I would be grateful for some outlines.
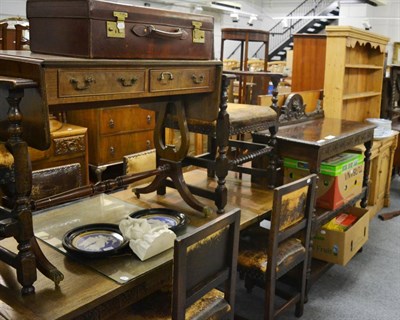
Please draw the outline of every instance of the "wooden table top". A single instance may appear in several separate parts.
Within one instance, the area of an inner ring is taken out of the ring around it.
[[[132,303],[160,288],[171,280],[171,259],[165,262],[141,276],[122,285],[106,277],[89,267],[75,261],[54,248],[39,241],[42,249],[47,258],[63,273],[65,277],[58,287],[39,272],[37,280],[34,284],[37,293],[29,296],[21,296],[19,283],[16,278],[15,270],[4,263],[0,263],[0,289],[1,311],[6,313],[10,319],[60,319],[84,318],[97,319],[99,313],[103,319],[112,316],[113,312],[128,303]],[[251,186],[250,178],[245,174],[242,179],[235,178],[235,173],[230,173],[227,178],[228,196],[228,203],[226,210],[238,207],[242,208],[241,224],[242,228],[261,220],[264,213],[272,209],[272,191],[258,188]],[[186,205],[179,195],[175,190],[167,188],[167,195],[158,197],[155,193],[142,195],[138,200],[129,188],[110,195],[144,208],[157,207],[167,207],[184,212],[189,218],[191,226],[199,226],[216,217],[215,213],[206,219],[198,212]],[[185,173],[185,179],[190,183],[202,187],[214,188],[216,184],[215,179],[207,179],[207,174],[205,170],[196,170]],[[9,238],[2,240],[2,245],[16,253],[16,242]],[[206,199],[200,199],[208,203],[212,207],[212,202]],[[34,216],[34,229],[35,225],[36,216]]]
[[[276,136],[278,143],[278,152],[281,157],[287,157],[308,162],[309,166],[311,172],[319,173],[320,165],[322,161],[340,153],[349,150],[355,146],[368,142],[372,143],[374,130],[375,126],[368,123],[329,118],[319,118],[290,125],[280,126]],[[263,131],[253,135],[254,142],[261,142],[265,141],[265,135],[269,135],[269,131]]]

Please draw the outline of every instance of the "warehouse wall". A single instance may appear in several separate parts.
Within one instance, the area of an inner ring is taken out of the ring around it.
[[[400,42],[400,1],[388,1],[388,5],[375,7],[363,4],[341,4],[341,15],[345,15],[352,18],[341,18],[340,25],[350,25],[362,27],[362,22],[367,19],[372,27],[371,31],[389,37],[392,42]],[[234,1],[241,3],[243,12],[253,12],[259,15],[263,20],[255,21],[252,28],[263,30],[268,30],[277,22],[271,18],[274,16],[283,16],[294,8],[300,2],[296,1],[260,0],[239,1]],[[221,34],[220,29],[226,27],[232,27],[247,28],[248,17],[240,17],[239,23],[233,23],[229,15],[214,11],[207,11],[205,8],[201,14],[209,14],[214,16],[215,20],[215,55],[218,59],[220,55]],[[26,0],[0,0],[0,19],[13,16],[26,17]],[[183,12],[193,12],[194,2],[178,5],[167,5],[159,3],[156,1],[146,1],[153,7],[180,11]],[[114,0],[114,2],[138,5],[144,5],[145,1],[127,0]],[[225,49],[226,53],[232,52],[236,48],[237,44],[227,42]],[[259,48],[259,44],[252,44],[250,48],[250,57]],[[354,18],[354,17],[366,16],[366,18]],[[389,45],[389,50],[393,47]]]

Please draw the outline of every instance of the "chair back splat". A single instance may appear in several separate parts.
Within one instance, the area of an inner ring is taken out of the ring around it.
[[[310,262],[310,243],[312,220],[315,202],[316,182],[316,175],[312,174],[296,181],[281,186],[274,189],[273,207],[270,222],[270,230],[257,226],[243,231],[241,237],[238,261],[238,269],[245,281],[245,285],[249,292],[255,285],[265,289],[265,319],[271,320],[292,305],[296,306],[295,315],[302,316],[306,290],[307,273]],[[286,301],[277,307],[277,301],[276,296],[282,297]],[[289,277],[293,270],[295,276]]]

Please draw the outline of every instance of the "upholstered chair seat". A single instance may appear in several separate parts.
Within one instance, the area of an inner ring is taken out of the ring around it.
[[[3,142],[0,142],[0,168],[4,168],[11,169],[11,168],[14,163],[14,158],[13,156],[8,150]]]
[[[272,122],[277,121],[277,113],[272,108],[263,106],[243,104],[228,103],[227,111],[229,115],[229,135],[234,135],[268,129],[271,125]],[[194,132],[206,134],[214,133],[216,129],[216,121],[210,122],[189,119],[188,122],[189,130]]]
[[[240,246],[238,258],[238,271],[241,277],[247,276],[247,278],[259,282],[264,283],[266,275],[268,261],[267,246],[268,230],[261,227],[257,227],[244,231],[240,239]],[[276,272],[279,276],[280,273],[286,273],[291,267],[294,261],[298,260],[302,256],[303,256],[306,250],[300,239],[292,237],[279,244],[276,256],[277,261],[276,266]]]
[[[118,320],[126,320],[130,319],[135,320],[164,320],[171,319],[172,309],[171,300],[172,302],[172,291],[167,289],[163,291],[159,291],[149,296],[137,303],[123,310],[122,312],[118,313]],[[224,293],[216,289],[213,289],[208,293],[197,301],[187,309],[185,319],[192,320],[211,319],[215,320],[222,319],[231,312],[231,307],[224,298]]]

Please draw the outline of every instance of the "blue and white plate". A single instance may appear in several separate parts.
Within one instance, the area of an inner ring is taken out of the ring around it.
[[[117,224],[99,223],[97,224],[91,224],[78,227],[71,230],[66,233],[63,238],[63,246],[69,253],[89,257],[104,257],[120,253],[128,245],[128,241],[125,240],[120,231]]]
[[[142,218],[150,220],[155,220],[160,221],[168,225],[168,227],[171,231],[175,232],[177,231],[186,225],[186,218],[185,214],[172,209],[164,208],[151,208],[149,209],[144,209],[134,212],[129,215],[132,218]]]

